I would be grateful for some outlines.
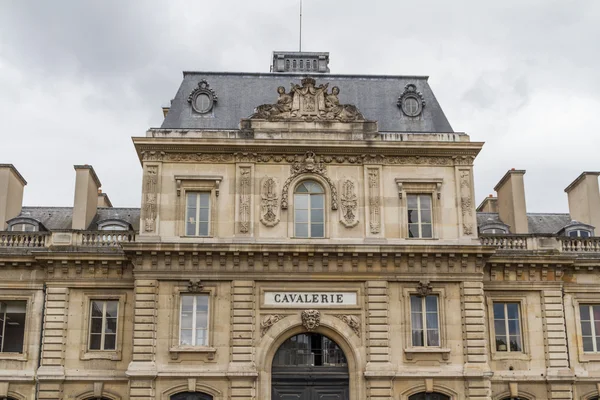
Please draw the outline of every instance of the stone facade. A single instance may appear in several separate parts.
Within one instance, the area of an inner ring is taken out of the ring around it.
[[[23,352],[0,352],[0,399],[169,399],[181,393],[202,393],[216,399],[272,399],[273,358],[289,337],[308,332],[324,335],[339,345],[347,360],[349,400],[405,400],[418,393],[441,394],[453,399],[593,399],[600,393],[600,352],[584,350],[581,309],[600,303],[600,239],[523,232],[524,202],[499,200],[501,211],[519,223],[519,232],[485,235],[475,207],[472,164],[483,144],[459,133],[379,133],[377,121],[352,117],[359,111],[353,106],[320,102],[324,113],[293,116],[294,108],[286,109],[286,118],[242,120],[238,131],[153,129],[133,140],[144,172],[139,221],[122,231],[99,231],[89,216],[100,212],[92,195],[100,185],[91,167],[76,166],[81,200],[74,208],[81,217],[73,218],[73,229],[40,228],[38,232],[0,231],[0,301],[26,301]],[[316,182],[324,191],[323,237],[300,237],[296,231],[297,186],[306,181]],[[181,343],[181,301],[188,294],[208,297],[206,335],[202,346]],[[111,301],[118,305],[116,348],[102,351],[92,350],[91,304],[95,301]],[[425,346],[415,343],[412,301],[437,298],[437,341]],[[497,342],[495,306],[518,304],[520,350],[506,351]],[[430,201],[431,236],[411,237],[410,199],[420,194]],[[189,234],[189,194],[206,193],[209,204],[206,235]],[[510,190],[499,189],[499,196],[520,196],[523,171],[509,172],[499,185],[510,182]],[[2,210],[10,226],[22,217],[12,204]],[[261,108],[263,115],[279,115],[281,102]],[[586,213],[596,216],[595,203],[590,200]],[[308,113],[310,103],[300,103],[298,111]],[[20,178],[13,166],[1,166],[9,172]],[[419,92],[420,107],[428,107]]]

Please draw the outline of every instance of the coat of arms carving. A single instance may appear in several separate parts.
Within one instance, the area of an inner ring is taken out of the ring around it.
[[[302,85],[292,83],[288,94],[283,86],[278,87],[279,98],[275,104],[264,104],[257,107],[254,114],[249,118],[254,119],[262,119],[274,121],[281,120],[296,120],[303,121],[326,120],[336,120],[341,122],[360,121],[366,120],[355,105],[341,104],[338,97],[340,91],[339,87],[335,86],[328,92],[328,83],[317,86],[315,79],[308,77],[301,80]]]

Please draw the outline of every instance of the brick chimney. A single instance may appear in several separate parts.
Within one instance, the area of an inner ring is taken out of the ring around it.
[[[587,171],[578,176],[565,190],[568,196],[569,211],[571,219],[596,227],[595,236],[600,235],[600,193],[598,179],[600,172],[591,172]]]
[[[493,189],[497,192],[497,199],[499,217],[502,222],[510,226],[511,233],[523,234],[528,233],[528,222],[526,212],[526,206],[524,185],[524,181],[523,177],[526,171],[510,169]]]
[[[97,213],[98,203],[98,190],[102,186],[92,166],[88,165],[75,165],[76,177],[74,202],[72,224],[72,229],[81,230],[86,230],[89,226]]]
[[[12,164],[0,164],[0,230],[4,231],[7,229],[7,225],[6,221],[16,217],[21,213],[24,188],[27,183],[25,180]]]

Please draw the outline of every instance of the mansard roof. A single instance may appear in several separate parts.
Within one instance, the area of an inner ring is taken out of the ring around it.
[[[452,129],[428,83],[427,76],[348,75],[322,74],[303,75],[282,73],[236,73],[214,72],[184,72],[182,83],[160,128],[169,129],[191,129],[230,130],[239,129],[240,120],[247,118],[254,113],[256,107],[263,104],[272,104],[277,101],[277,86],[282,86],[288,91],[292,83],[299,84],[303,76],[312,76],[318,84],[328,83],[330,88],[338,86],[340,90],[339,98],[341,103],[355,105],[367,120],[377,121],[380,132],[452,133]],[[193,91],[198,88],[204,79],[218,99],[210,113],[202,114],[194,112],[188,100]],[[425,104],[420,115],[413,117],[406,116],[397,103],[409,83],[415,85]]]
[[[59,230],[72,230],[72,219],[73,207],[23,207],[21,213],[18,217],[25,217],[34,219],[42,223],[44,227],[50,231]],[[88,228],[95,231],[97,222],[110,219],[117,219],[126,222],[132,226],[135,231],[139,231],[140,208],[110,208],[98,208],[96,216]]]
[[[571,222],[571,216],[567,213],[527,213],[529,233],[534,234],[555,234]],[[498,213],[477,212],[477,218],[478,226],[491,221],[502,223],[499,218]]]

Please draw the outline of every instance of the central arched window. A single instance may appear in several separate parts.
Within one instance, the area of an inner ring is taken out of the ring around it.
[[[325,197],[323,187],[318,183],[314,181],[304,181],[297,186],[294,193],[294,221],[295,237],[306,238],[322,238],[325,236],[324,217],[324,211]]]

